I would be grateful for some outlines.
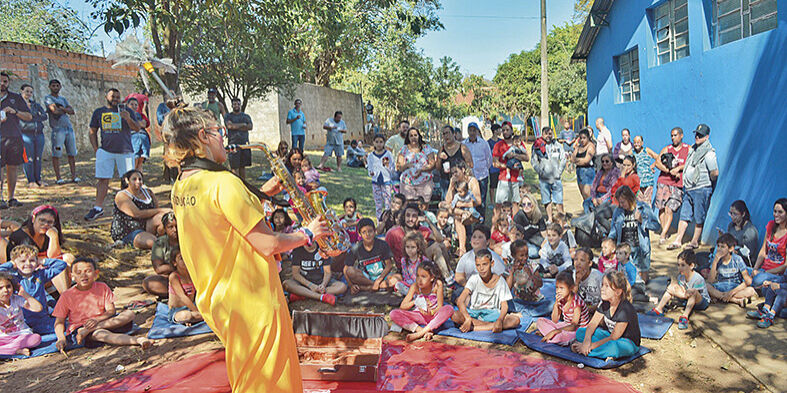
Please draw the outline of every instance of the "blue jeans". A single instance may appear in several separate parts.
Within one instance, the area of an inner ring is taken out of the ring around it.
[[[482,203],[479,209],[483,217],[487,216],[486,215],[487,205],[487,196],[489,180],[489,176],[479,181],[479,186],[481,194],[481,199]]]
[[[611,357],[617,359],[627,357],[635,354],[639,351],[639,347],[632,341],[626,338],[620,338],[620,339],[609,341],[591,351],[588,356],[604,359]],[[609,331],[601,328],[596,328],[591,338],[591,342],[596,342],[608,337],[611,335]],[[576,332],[576,340],[581,343],[585,338],[586,332],[586,328],[579,328]]]
[[[761,287],[764,281],[771,281],[782,282],[782,275],[773,274],[765,271],[761,271],[752,278],[752,282],[751,286],[755,288]]]
[[[771,312],[777,316],[779,316],[781,311],[784,307],[787,300],[787,289],[783,288],[783,287],[777,290],[774,290],[769,287],[763,289],[763,294],[765,298],[765,303],[771,306]],[[780,284],[784,286],[784,283]]]
[[[291,148],[296,148],[296,147],[301,151],[303,151],[304,147],[305,139],[305,135],[293,135],[291,136],[292,140]]]
[[[29,183],[39,183],[41,180],[41,160],[43,153],[45,138],[42,132],[30,133],[22,132],[22,137],[25,150],[27,154],[28,161],[23,166],[25,174]]]

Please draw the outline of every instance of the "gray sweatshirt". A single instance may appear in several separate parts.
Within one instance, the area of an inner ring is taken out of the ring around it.
[[[538,155],[533,152],[531,160],[532,165],[540,180],[549,183],[553,183],[561,180],[562,173],[565,168],[567,160],[562,144],[553,139],[551,142],[545,145],[546,154],[542,157],[539,153]]]

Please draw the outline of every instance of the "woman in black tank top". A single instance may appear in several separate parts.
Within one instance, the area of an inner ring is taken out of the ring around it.
[[[442,135],[443,145],[438,154],[438,163],[437,168],[440,174],[440,181],[441,195],[444,197],[450,183],[450,177],[451,169],[455,167],[460,162],[465,163],[467,167],[472,169],[473,165],[472,157],[468,148],[455,139],[452,126],[444,126],[441,131]],[[456,147],[456,149],[453,154],[449,154],[449,150],[446,147],[450,149]]]

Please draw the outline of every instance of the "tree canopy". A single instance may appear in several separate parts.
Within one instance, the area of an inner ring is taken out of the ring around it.
[[[85,53],[89,48],[89,28],[78,16],[74,10],[46,0],[2,0],[0,4],[0,36],[4,40],[41,45],[74,52]]]

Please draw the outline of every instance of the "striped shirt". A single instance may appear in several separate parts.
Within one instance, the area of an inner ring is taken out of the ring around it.
[[[569,322],[573,321],[574,314],[577,307],[579,307],[581,310],[580,322],[579,327],[583,327],[589,324],[589,318],[590,320],[588,308],[584,301],[577,294],[573,294],[573,300],[570,305],[565,301],[559,304],[560,311],[564,322]]]

